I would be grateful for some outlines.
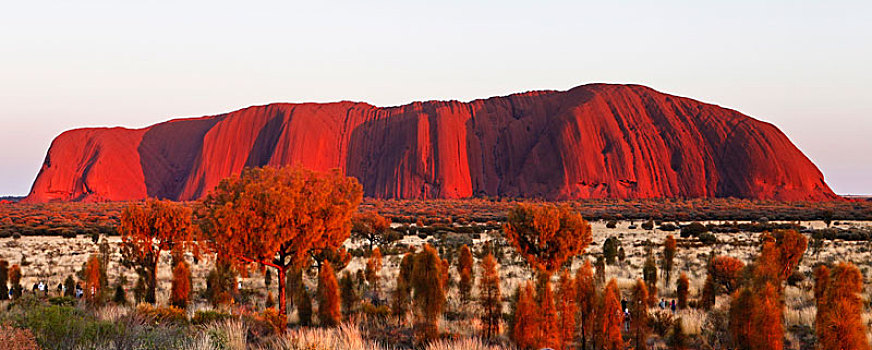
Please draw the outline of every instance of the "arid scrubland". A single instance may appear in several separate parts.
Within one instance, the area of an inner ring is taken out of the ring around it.
[[[22,267],[25,294],[33,294],[32,286],[41,281],[49,286],[49,296],[58,295],[57,286],[68,276],[75,276],[90,255],[99,253],[99,246],[86,236],[67,238],[48,236],[24,236],[0,238],[0,258]],[[806,252],[797,270],[803,278],[784,287],[786,348],[804,349],[813,347],[816,309],[813,287],[812,269],[818,264],[851,261],[859,267],[865,277],[871,276],[872,260],[870,243],[862,241],[823,240],[822,247]],[[482,252],[490,241],[499,242],[506,250],[498,264],[505,313],[509,314],[511,297],[518,285],[533,278],[529,267],[505,242],[501,230],[489,230],[479,234],[436,233],[422,237],[410,234],[384,245],[383,267],[379,272],[383,291],[393,291],[402,255],[410,248],[419,248],[428,242],[444,251],[456,246],[459,241],[469,243],[475,259],[473,274],[478,282]],[[605,280],[615,278],[623,297],[627,298],[636,279],[641,278],[648,242],[655,244],[654,254],[659,266],[662,255],[660,245],[670,233],[678,237],[678,231],[647,230],[637,227],[640,221],[617,221],[617,228],[607,228],[607,221],[592,221],[592,241],[585,253],[573,259],[572,269],[577,270],[587,258],[593,263],[603,252],[603,244],[608,237],[617,237],[624,251],[624,259],[605,267]],[[705,281],[707,260],[714,255],[726,255],[750,264],[759,252],[760,233],[738,232],[734,233],[716,233],[717,243],[703,245],[695,238],[679,238],[671,281],[658,280],[658,297],[670,302],[676,298],[677,276],[684,272],[690,280],[689,297],[692,303],[700,298]],[[258,344],[267,347],[279,346],[290,349],[319,348],[379,349],[402,348],[403,344],[389,344],[392,336],[405,338],[405,344],[411,344],[411,334],[400,331],[391,325],[394,321],[364,321],[366,314],[360,314],[337,328],[294,328],[268,345]],[[725,348],[729,338],[726,326],[730,295],[720,294],[711,312],[693,307],[673,313],[656,305],[650,309],[654,320],[681,320],[684,332],[692,339],[706,339],[704,343],[716,348]],[[449,316],[440,320],[441,328],[458,341],[444,340],[428,345],[433,349],[485,349],[491,346],[510,347],[512,343],[505,334],[509,326],[504,320],[501,325],[502,335],[494,344],[475,338],[481,325],[474,317],[460,318],[455,315],[465,311],[477,312],[474,307],[460,305],[456,284],[458,274],[453,263],[450,272],[455,285],[449,288],[446,311]],[[209,348],[216,344],[248,344],[246,325],[238,319],[200,326],[188,348]],[[195,261],[189,253],[187,258],[191,263],[194,297],[187,311],[189,319],[198,311],[215,309],[201,294],[206,288],[206,276],[214,265],[214,256],[205,256]],[[261,309],[267,293],[264,275],[255,269],[240,279],[240,304],[229,309]],[[137,275],[133,270],[122,267],[118,236],[101,236],[112,248],[108,265],[109,285],[115,285],[123,275],[128,282],[125,288],[130,296]],[[170,253],[164,252],[161,257],[157,288],[157,303],[164,306],[169,302],[172,275]],[[119,320],[136,310],[133,306],[110,306],[95,309],[96,319],[111,321]],[[366,269],[367,256],[352,256],[339,275],[347,271],[353,275]],[[349,239],[344,246],[350,252],[361,252],[367,242],[359,239]],[[305,287],[316,290],[317,271],[311,270],[303,274]],[[657,334],[658,324],[650,341],[653,348],[667,348],[665,337]],[[839,222],[842,227],[868,227],[870,222]],[[827,226],[822,222],[800,222],[801,226],[819,228]],[[872,326],[872,314],[864,308],[863,321]],[[290,312],[289,321],[293,326],[299,320],[296,312]],[[865,283],[864,299],[868,300],[870,283]],[[473,288],[473,295],[478,296],[478,290]],[[387,293],[380,298],[388,299]]]

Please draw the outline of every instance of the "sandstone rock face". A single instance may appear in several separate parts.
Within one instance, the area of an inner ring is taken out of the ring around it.
[[[364,103],[278,104],[251,107],[219,116],[174,120],[142,129],[92,128],[68,131],[55,138],[26,202],[132,200],[153,197],[192,201],[207,194],[221,179],[239,174],[244,167],[298,165],[318,170],[337,168],[359,179],[367,196],[381,198],[460,198],[478,196],[500,196],[557,199],[697,197],[731,197],[784,200],[825,200],[838,198],[826,184],[820,171],[774,126],[724,108],[658,92],[644,86],[592,84],[565,91],[531,92],[462,103],[455,101],[417,102],[399,107],[381,108]]]

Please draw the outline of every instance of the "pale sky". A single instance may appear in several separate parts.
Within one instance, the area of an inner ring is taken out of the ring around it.
[[[353,100],[386,107],[418,100],[449,99],[466,100],[540,89],[565,89],[592,82],[633,83],[735,109],[778,126],[822,170],[829,185],[840,194],[872,194],[872,23],[872,1],[858,1],[700,1],[487,1],[306,2],[202,1],[6,1],[0,12],[0,195],[23,195],[28,193],[52,139],[66,129],[88,126],[142,127],[176,117],[216,114],[263,103]]]

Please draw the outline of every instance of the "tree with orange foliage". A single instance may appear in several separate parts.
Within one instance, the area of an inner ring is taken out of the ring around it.
[[[624,343],[621,334],[621,330],[624,316],[621,309],[619,292],[616,281],[613,277],[606,285],[598,304],[596,335],[599,339],[599,343],[602,349],[607,350],[624,350]]]
[[[413,264],[411,278],[415,311],[415,326],[419,339],[428,341],[436,338],[439,334],[438,323],[441,317],[446,300],[445,293],[445,284],[442,261],[433,247],[427,244],[422,251],[416,254]]]
[[[85,300],[92,306],[100,304],[101,299],[101,278],[100,270],[101,264],[99,258],[93,254],[88,260],[84,272],[85,285],[84,296]]]
[[[523,286],[519,285],[517,299],[515,306],[513,325],[511,334],[511,338],[516,345],[521,349],[533,349],[538,345],[542,337],[542,332],[539,309],[536,303],[535,298],[534,285],[528,280]]]
[[[676,292],[678,301],[677,302],[677,307],[680,311],[687,308],[687,301],[689,290],[689,282],[688,278],[686,274],[682,272],[677,282]]]
[[[596,284],[593,269],[589,260],[585,260],[584,264],[577,270],[575,279],[577,296],[578,319],[581,323],[581,347],[583,350],[586,346],[587,337],[593,333],[595,328],[595,316],[597,305]]]
[[[474,260],[471,251],[467,245],[460,246],[460,251],[457,269],[460,277],[458,285],[458,290],[461,304],[465,306],[471,299],[471,293],[474,282],[473,270]]]
[[[135,268],[138,274],[143,277],[146,283],[145,302],[156,303],[156,294],[158,262],[162,251],[170,251],[175,259],[184,251],[191,250],[197,255],[198,247],[194,244],[195,228],[193,221],[193,212],[191,208],[174,202],[161,200],[149,200],[144,203],[134,203],[127,206],[122,212],[118,230],[121,235],[121,251],[124,265]]]
[[[778,282],[774,285],[779,289],[781,288],[781,282],[785,281],[795,270],[798,266],[808,246],[808,241],[806,237],[795,230],[777,230],[770,234],[764,234],[762,248],[756,264],[755,276],[759,279],[769,279]]]
[[[373,250],[375,246],[381,245],[390,241],[390,229],[391,221],[374,211],[370,211],[362,213],[356,213],[352,218],[352,236],[353,238],[367,241],[369,251]]]
[[[717,256],[712,259],[709,265],[709,273],[718,287],[724,290],[724,292],[730,294],[738,287],[745,264],[738,259],[727,256]],[[715,294],[720,293],[716,289]]]
[[[317,289],[318,313],[320,323],[322,326],[333,327],[338,326],[341,321],[341,309],[340,293],[334,270],[329,262],[324,262],[319,272],[319,277]]]
[[[636,284],[632,287],[631,305],[629,309],[631,317],[630,330],[635,345],[634,349],[641,350],[647,349],[647,340],[650,334],[648,311],[648,305],[649,297],[646,283],[638,278]]]
[[[380,278],[379,273],[382,268],[382,255],[379,247],[374,248],[371,253],[371,254],[366,263],[365,270],[365,277],[370,286],[370,288],[374,293],[375,296],[378,300],[380,293]]]
[[[538,273],[539,284],[542,318],[541,326],[545,328],[545,335],[539,338],[544,345],[560,344],[560,339],[555,337],[560,335],[550,329],[557,321],[549,281],[552,274],[563,266],[566,261],[575,256],[582,253],[592,240],[590,224],[568,206],[520,204],[508,212],[508,218],[504,228],[506,238],[514,247]]]
[[[708,275],[704,287],[702,304],[704,309],[708,309],[715,305],[717,296],[722,291],[729,294],[734,292],[739,285],[745,265],[743,262],[735,258],[727,256],[716,256],[709,262],[708,269]]]
[[[573,278],[568,269],[561,270],[556,301],[556,306],[558,317],[558,330],[560,333],[560,340],[558,349],[567,349],[569,343],[571,343],[575,337],[576,329],[576,315],[578,312],[578,307],[576,301],[577,294],[576,283]]]
[[[275,168],[265,167],[244,170],[240,176],[223,179],[203,201],[206,216],[204,230],[216,251],[225,252],[239,264],[255,264],[275,268],[278,272],[279,313],[286,316],[286,273],[293,266],[304,267],[312,251],[336,249],[350,236],[352,215],[362,200],[362,188],[355,178],[342,175],[338,170],[322,173],[296,167]]]
[[[508,212],[507,222],[504,226],[506,238],[534,269],[545,272],[547,276],[552,274],[558,269],[570,258],[583,253],[585,248],[592,242],[590,224],[568,206],[520,204]]]
[[[671,274],[674,264],[674,259],[676,251],[677,244],[674,236],[670,234],[666,238],[664,242],[663,259],[663,263],[662,272],[664,275],[666,284],[668,285],[671,279]]]
[[[815,290],[823,289],[821,297],[823,301],[818,300],[818,316],[815,326],[818,337],[818,345],[821,350],[839,350],[844,349],[869,350],[870,346],[866,338],[867,328],[862,319],[864,304],[859,294],[863,291],[863,277],[860,271],[853,263],[838,263],[830,272],[829,283],[818,287],[817,282],[825,281],[816,281]]]
[[[186,309],[187,306],[190,299],[190,293],[192,289],[192,284],[190,267],[184,259],[180,259],[180,260],[173,269],[173,277],[171,289],[171,305],[181,309]]]
[[[499,335],[500,331],[500,320],[502,316],[502,305],[500,285],[500,278],[498,273],[496,260],[492,254],[488,254],[481,261],[480,265],[482,269],[479,287],[479,300],[482,309],[481,322],[483,326],[482,336],[486,339],[492,339]]]

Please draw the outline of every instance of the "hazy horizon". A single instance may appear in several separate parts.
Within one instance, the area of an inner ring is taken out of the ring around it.
[[[274,102],[330,102],[349,100],[390,107],[420,100],[470,100],[533,90],[563,90],[589,83],[622,83],[646,85],[656,90],[722,106],[774,124],[819,167],[831,188],[838,194],[872,194],[872,117],[868,96],[872,79],[872,22],[867,21],[872,2],[848,1],[821,3],[787,1],[710,4],[678,2],[603,4],[502,2],[494,5],[451,2],[305,3],[242,4],[213,2],[185,2],[170,5],[94,1],[79,3],[14,3],[0,15],[0,70],[0,195],[27,195],[53,138],[67,129],[95,126],[142,127],[175,118],[211,115]]]

